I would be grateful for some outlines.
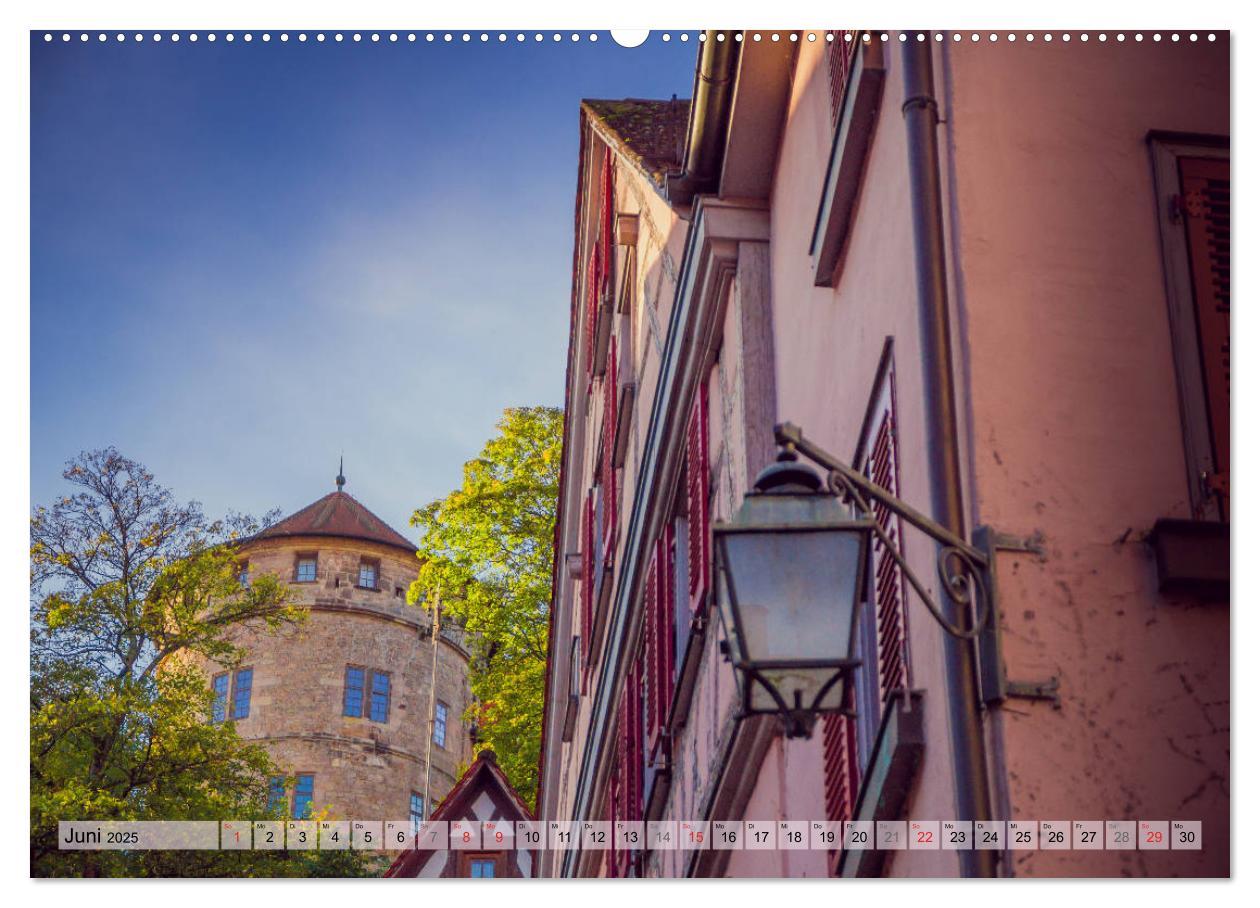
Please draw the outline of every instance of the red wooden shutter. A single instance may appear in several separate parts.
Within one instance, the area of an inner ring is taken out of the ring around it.
[[[861,43],[859,31],[834,30],[828,32],[832,39],[828,43],[826,56],[829,87],[829,97],[833,128],[838,125],[841,118],[845,92],[858,48]],[[849,40],[845,40],[847,34]]]
[[[647,682],[647,754],[650,759],[657,757],[666,727],[674,690],[674,651],[672,578],[669,577],[669,553],[664,534],[655,545],[647,577],[648,590],[645,600],[647,636],[645,650]]]
[[[627,747],[628,761],[624,764],[626,776],[625,791],[626,819],[637,821],[643,819],[643,782],[644,764],[643,741],[643,685],[644,661],[641,652],[633,664],[627,684],[628,705],[627,722]]]
[[[657,660],[658,640],[661,630],[659,626],[658,591],[656,561],[657,555],[654,549],[646,573],[644,597],[644,664],[643,669],[646,706],[647,748],[649,754],[654,753],[659,733],[659,727],[656,719],[662,694]]]
[[[609,789],[614,792],[609,818],[614,823],[619,820],[637,821],[642,819],[642,782],[644,767],[642,748],[643,720],[642,702],[643,678],[643,659],[641,651],[633,661],[625,681],[617,714],[615,767]],[[629,849],[618,848],[614,827],[610,875],[620,877],[628,876],[631,856]]]
[[[582,692],[585,693],[592,660],[592,637],[595,560],[594,555],[595,544],[594,523],[594,499],[593,490],[588,492],[583,512],[581,549],[582,565],[581,592],[581,614]]]
[[[662,629],[659,640],[659,653],[662,688],[664,692],[659,720],[662,727],[667,725],[670,711],[673,705],[676,684],[675,661],[676,640],[674,626],[676,619],[676,605],[675,580],[676,574],[675,535],[673,523],[668,523],[657,543],[658,555],[657,559],[660,585],[659,602],[660,625]]]
[[[1220,499],[1223,519],[1229,520],[1230,420],[1229,402],[1230,392],[1229,351],[1230,341],[1230,171],[1228,158],[1182,158],[1178,161],[1182,186],[1184,216],[1210,434],[1217,474],[1208,481]]]
[[[879,686],[881,701],[885,701],[891,691],[909,686],[906,653],[906,623],[901,573],[893,553],[876,538],[872,547]],[[897,494],[894,414],[891,405],[883,411],[868,457],[866,468],[871,481],[893,494]],[[900,523],[885,506],[876,502],[875,517],[895,548],[900,549]]]
[[[606,148],[605,152],[602,172],[601,203],[600,244],[605,272],[601,274],[600,288],[604,290],[613,267],[614,259],[613,251],[612,230],[614,201],[613,166],[613,157],[611,148]]]
[[[600,300],[600,286],[603,279],[603,270],[601,262],[601,246],[597,244],[592,249],[588,268],[587,303],[585,330],[587,350],[587,374],[593,376],[595,367],[595,352]]]
[[[605,816],[611,825],[618,819],[621,781],[621,756],[618,749],[613,768],[610,773],[606,799]],[[605,853],[606,876],[613,878],[621,876],[620,869],[620,852],[617,847],[617,839],[615,826],[610,829],[610,839],[609,848]]]
[[[846,821],[853,817],[860,778],[858,760],[856,726],[853,719],[841,713],[827,713],[823,717],[824,787],[825,808],[827,819],[834,822]]]
[[[708,589],[710,566],[710,536],[709,485],[707,381],[702,381],[698,388],[689,423],[687,438],[686,478],[688,532],[688,563],[690,608],[694,612],[703,606]]]
[[[604,379],[604,406],[602,483],[603,487],[603,547],[605,563],[609,565],[613,563],[617,526],[617,498],[615,456],[618,410],[617,340],[614,335],[609,342],[608,361]]]

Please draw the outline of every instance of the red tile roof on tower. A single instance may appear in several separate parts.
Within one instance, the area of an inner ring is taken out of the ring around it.
[[[416,544],[397,532],[350,495],[342,491],[335,491],[255,535],[254,539],[281,538],[307,536],[330,536],[370,541],[415,552]]]

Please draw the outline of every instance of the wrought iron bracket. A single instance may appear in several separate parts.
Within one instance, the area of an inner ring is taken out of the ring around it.
[[[806,438],[799,427],[789,422],[774,427],[777,444],[792,449],[826,470],[828,489],[874,522],[876,536],[896,562],[906,580],[929,613],[945,632],[957,638],[974,641],[983,636],[995,622],[988,579],[991,554],[973,545],[922,513]],[[939,544],[937,571],[943,593],[954,606],[953,611],[967,622],[961,626],[943,612],[876,518],[876,508],[886,508]]]
[[[794,424],[785,423],[775,426],[776,443],[789,447],[828,471],[828,487],[868,516],[874,516],[876,507],[886,508],[939,544],[938,575],[945,595],[969,624],[961,628],[943,614],[928,591],[876,522],[877,533],[896,561],[907,581],[934,619],[948,634],[972,642],[978,669],[981,706],[992,706],[1010,697],[1052,702],[1056,709],[1061,706],[1057,676],[1039,682],[1007,680],[1002,655],[997,588],[993,569],[998,551],[1030,554],[1043,561],[1047,558],[1044,536],[1038,531],[1026,537],[998,532],[987,526],[977,527],[970,543],[907,504],[848,465],[804,437],[802,430]]]
[[[1060,709],[1062,704],[1059,692],[1059,678],[1055,676],[1040,682],[1005,681],[1005,697],[1012,698],[1045,701],[1050,701],[1055,709]]]

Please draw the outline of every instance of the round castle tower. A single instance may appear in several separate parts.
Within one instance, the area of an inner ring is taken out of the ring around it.
[[[215,718],[236,722],[241,737],[263,743],[288,777],[283,790],[273,781],[272,798],[291,816],[323,813],[342,819],[401,820],[427,814],[446,795],[471,757],[471,742],[460,718],[471,699],[467,679],[468,657],[459,628],[442,625],[434,643],[431,611],[405,603],[406,592],[417,573],[416,547],[343,490],[345,478],[337,476],[337,490],[245,541],[239,549],[244,576],[270,573],[288,581],[295,601],[310,608],[306,622],[272,635],[241,628],[234,638],[247,654],[239,669],[231,671],[205,663],[216,697]],[[431,753],[432,771],[426,774],[426,760]]]

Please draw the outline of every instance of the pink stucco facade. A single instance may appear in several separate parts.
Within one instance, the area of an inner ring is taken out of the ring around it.
[[[979,705],[991,813],[999,819],[1200,821],[1203,847],[1195,850],[1014,850],[999,852],[996,873],[1017,876],[1216,876],[1229,874],[1230,609],[1228,595],[1161,591],[1150,535],[1157,520],[1210,520],[1191,477],[1184,356],[1170,318],[1167,201],[1152,158],[1151,137],[1219,157],[1229,134],[1229,41],[1025,41],[941,43],[932,52],[957,434],[967,535],[982,527],[1032,544],[1027,551],[998,550],[993,566],[1005,677],[1014,682],[1058,681],[1059,702],[1011,696]],[[859,53],[846,98],[878,81],[859,171],[846,171],[854,195],[834,273],[815,241],[820,206],[835,189],[827,170],[849,122],[835,111],[834,50],[821,39],[783,47],[745,40],[735,58],[721,174],[685,201],[647,167],[632,121],[610,108],[584,108],[566,440],[539,816],[601,820],[626,803],[621,709],[651,630],[647,616],[651,545],[671,525],[692,527],[690,416],[700,395],[707,399],[706,483],[710,520],[729,519],[774,451],[773,425],[794,422],[815,443],[863,468],[881,412],[892,426],[894,494],[925,513],[932,499],[930,444],[905,122],[902,48],[895,38]],[[830,737],[786,740],[770,720],[738,719],[734,674],[721,653],[723,631],[710,602],[675,639],[666,746],[644,773],[639,805],[647,819],[835,820]],[[633,387],[618,427],[626,453],[616,472],[616,546],[589,610],[584,610],[583,501],[601,482],[608,380],[587,374],[588,255],[599,239],[602,149],[613,159],[611,212],[633,216],[638,233],[619,239],[606,329],[623,351],[617,383]],[[898,819],[960,819],[943,634],[921,603],[899,586],[904,636],[897,644],[907,687],[920,692],[924,741]],[[799,877],[847,872],[827,850],[647,851],[621,863],[601,852],[542,855],[542,875]],[[877,872],[890,876],[955,876],[968,871],[956,851],[891,851]],[[901,553],[939,601],[934,542],[900,526]],[[582,640],[584,684],[571,684],[570,641]]]

